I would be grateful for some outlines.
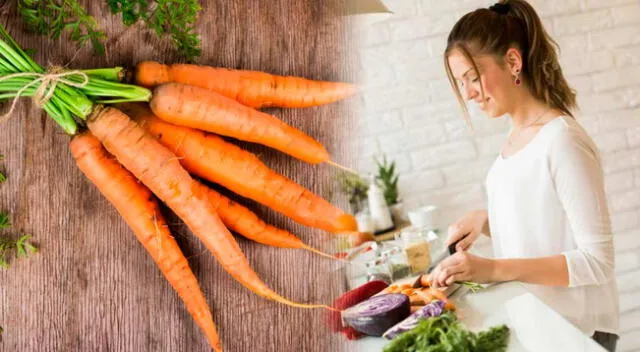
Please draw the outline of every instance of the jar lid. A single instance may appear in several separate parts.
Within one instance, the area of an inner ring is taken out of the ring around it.
[[[372,260],[365,262],[365,267],[369,268],[377,266],[384,264],[386,264],[387,260],[387,258],[385,257],[379,257]]]
[[[388,247],[388,248],[381,252],[381,256],[384,257],[390,257],[401,252],[402,250],[402,248],[400,246],[392,245]]]

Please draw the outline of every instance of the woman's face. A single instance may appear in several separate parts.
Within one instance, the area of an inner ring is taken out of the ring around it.
[[[494,56],[488,55],[481,55],[474,58],[480,72],[476,72],[472,63],[458,50],[453,50],[449,55],[448,60],[451,71],[458,84],[463,98],[467,101],[474,101],[488,116],[496,118],[501,116],[513,110],[515,78],[507,68],[499,65]],[[484,89],[484,97],[482,94]]]

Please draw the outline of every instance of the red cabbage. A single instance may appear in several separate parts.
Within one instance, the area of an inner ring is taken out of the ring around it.
[[[431,302],[402,321],[388,329],[382,336],[387,339],[391,340],[403,333],[413,329],[417,326],[420,321],[427,318],[432,317],[440,316],[443,312],[445,303],[440,300]]]
[[[410,302],[408,296],[403,294],[394,293],[375,296],[367,300],[347,309],[342,312],[343,319],[347,325],[364,334],[372,336],[381,336],[385,331],[410,315]]]

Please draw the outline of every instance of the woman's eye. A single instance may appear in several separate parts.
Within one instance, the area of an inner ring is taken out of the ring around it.
[[[472,79],[472,83],[473,81],[474,83],[479,81],[479,77],[476,76],[476,77]]]

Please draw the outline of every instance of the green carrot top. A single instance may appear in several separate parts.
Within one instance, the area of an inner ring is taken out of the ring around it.
[[[152,92],[145,88],[118,82],[122,77],[122,67],[84,70],[70,70],[60,67],[51,67],[45,70],[32,59],[15,41],[1,25],[0,27],[0,100],[13,99],[9,111],[2,116],[0,120],[5,119],[13,112],[18,97],[32,97],[37,105],[42,107],[52,119],[62,127],[65,132],[72,135],[76,133],[78,128],[76,118],[83,122],[92,111],[95,103],[113,103],[139,101],[149,101]]]

